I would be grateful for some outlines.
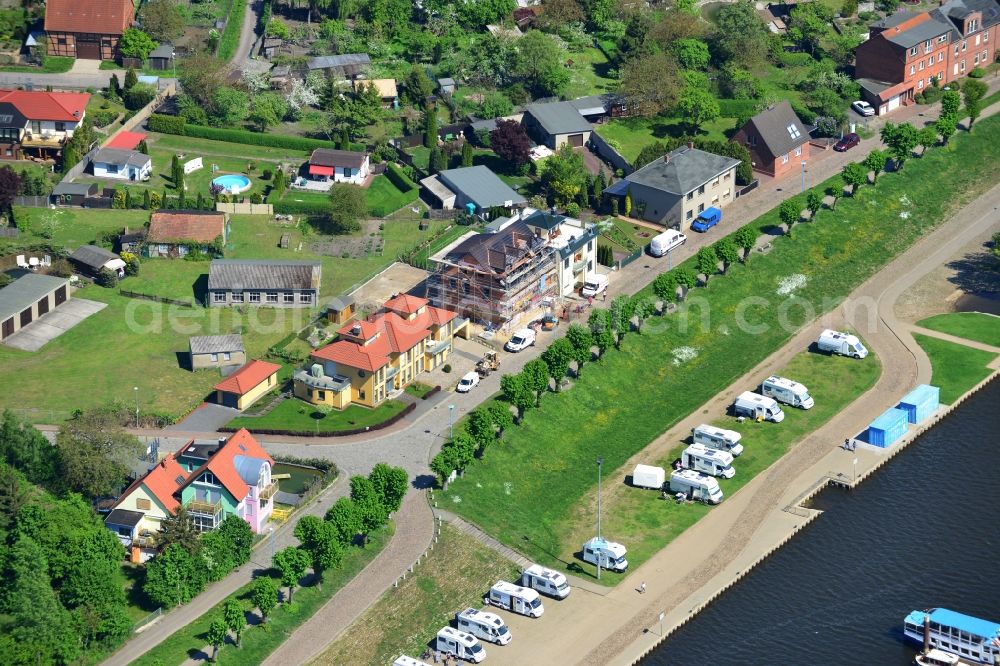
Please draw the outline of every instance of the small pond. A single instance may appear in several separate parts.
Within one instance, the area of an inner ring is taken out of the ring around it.
[[[283,478],[278,480],[279,490],[283,492],[297,495],[302,494],[305,490],[309,481],[315,478],[322,477],[322,471],[315,468],[301,466],[287,463],[277,462],[273,469],[273,474],[289,474],[290,478]]]

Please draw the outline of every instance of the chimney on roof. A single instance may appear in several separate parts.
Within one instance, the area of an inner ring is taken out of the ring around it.
[[[360,324],[355,324],[351,329],[351,334],[355,336],[360,336],[361,332],[361,329]]]
[[[165,469],[166,465],[166,458],[165,458],[159,462],[160,466]]]
[[[227,439],[226,437],[220,437],[218,438],[218,442],[220,449],[226,443]]]

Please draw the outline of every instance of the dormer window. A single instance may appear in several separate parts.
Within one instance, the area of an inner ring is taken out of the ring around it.
[[[978,19],[971,19],[968,23],[967,33],[975,32],[978,28]]]

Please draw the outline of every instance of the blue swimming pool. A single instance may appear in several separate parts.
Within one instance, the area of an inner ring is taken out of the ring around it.
[[[247,176],[240,174],[228,174],[214,178],[212,183],[223,188],[225,193],[230,194],[239,194],[248,190],[253,186],[250,180]]]

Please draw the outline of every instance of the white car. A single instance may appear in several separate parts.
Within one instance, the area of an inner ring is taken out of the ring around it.
[[[479,384],[480,378],[477,372],[473,371],[464,375],[459,382],[455,390],[460,393],[466,393]]]
[[[515,332],[505,345],[505,349],[509,352],[518,352],[526,348],[535,344],[535,330],[526,328]]]
[[[867,102],[858,100],[851,104],[852,109],[862,116],[867,117],[875,115],[875,109]]]

